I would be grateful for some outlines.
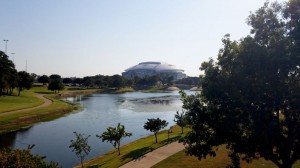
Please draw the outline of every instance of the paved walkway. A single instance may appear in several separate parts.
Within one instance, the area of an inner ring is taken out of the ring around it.
[[[24,109],[17,110],[1,113],[0,112],[0,117],[3,116],[12,115],[10,114],[15,114],[28,111],[37,109],[45,107],[51,105],[53,102],[50,100],[46,98],[45,98],[43,94],[37,94],[36,97],[38,97],[38,98],[43,100],[44,102],[44,103],[38,106]]]
[[[159,148],[153,151],[146,154],[135,160],[131,161],[124,165],[119,168],[149,168],[163,160],[172,155],[184,149],[185,148],[183,144],[182,143],[174,142]]]

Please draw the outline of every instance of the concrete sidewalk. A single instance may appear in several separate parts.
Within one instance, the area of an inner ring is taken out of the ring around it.
[[[163,160],[172,155],[184,149],[185,148],[183,144],[182,143],[174,142],[159,148],[140,157],[139,158],[129,162],[126,164],[120,167],[121,168],[149,168]]]

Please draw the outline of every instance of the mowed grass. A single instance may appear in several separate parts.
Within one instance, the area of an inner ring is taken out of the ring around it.
[[[5,115],[0,117],[0,133],[14,131],[20,129],[24,127],[28,127],[38,122],[49,120],[60,117],[78,108],[78,106],[64,102],[58,99],[56,95],[52,94],[53,92],[48,90],[47,87],[33,87],[32,89],[23,91],[21,92],[21,96],[6,96],[0,97],[0,112],[4,113],[10,111],[29,108],[31,107],[35,107],[44,103],[44,101],[36,97],[36,94],[43,94],[52,101],[52,104],[46,107],[41,108],[33,110],[15,113],[10,113],[9,115]]]
[[[167,168],[165,167],[172,168],[199,168],[197,167],[206,168],[223,168],[232,162],[228,156],[228,151],[225,147],[225,145],[221,145],[223,146],[218,147],[217,156],[215,157],[208,157],[205,159],[199,160],[194,156],[188,156],[184,151],[184,150],[177,153],[171,156],[157,164],[152,167],[153,168]],[[257,160],[253,160],[253,162],[249,163],[245,161],[241,161],[241,167],[244,168],[276,168],[277,166],[273,163],[264,159],[261,159]],[[300,168],[300,163],[298,162],[292,167],[295,168]]]
[[[33,125],[33,124],[38,122],[45,121],[60,117],[61,116],[74,110],[74,105],[66,103],[60,100],[56,99],[55,99],[53,95],[48,95],[47,98],[52,100],[53,103],[49,106],[34,110],[22,112],[4,116],[1,116],[0,121],[0,125],[1,125],[0,129],[0,133],[3,132],[7,132],[17,130],[23,127],[27,127]]]
[[[138,140],[128,144],[121,147],[121,154],[119,157],[117,150],[114,150],[106,154],[85,162],[85,166],[87,167],[91,167],[112,168],[116,168],[132,160],[136,159],[145,154],[151,151],[167,144],[168,144],[168,137],[167,130],[163,130],[165,131],[161,131],[158,135],[158,142],[156,145],[154,135],[142,138]],[[182,135],[180,127],[176,126],[175,125],[172,129],[173,133],[170,134],[170,141],[178,138]],[[76,166],[79,167],[81,166]]]
[[[14,94],[15,95],[9,96],[1,96],[0,99],[0,113],[22,109],[33,107],[40,105],[44,103],[44,101],[40,99],[35,96],[36,94],[31,90],[26,90],[22,91],[20,96],[17,96],[17,92],[15,89]]]

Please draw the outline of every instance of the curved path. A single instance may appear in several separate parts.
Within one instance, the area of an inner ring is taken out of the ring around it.
[[[149,168],[163,160],[172,155],[184,149],[186,147],[181,143],[177,142],[174,142],[169,144],[152,151],[146,154],[135,160],[129,162],[124,165],[123,165],[119,168]]]
[[[37,94],[36,97],[38,97],[38,98],[43,100],[44,102],[44,103],[38,106],[33,107],[29,108],[22,109],[18,110],[11,111],[2,113],[0,113],[0,117],[3,116],[11,115],[13,114],[20,113],[28,111],[37,109],[45,107],[51,105],[53,103],[52,100],[45,98],[43,94]]]

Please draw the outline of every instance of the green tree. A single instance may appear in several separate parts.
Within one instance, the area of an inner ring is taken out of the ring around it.
[[[239,42],[230,40],[230,36],[226,35],[223,40],[223,48],[220,49],[217,61],[211,59],[207,62],[202,63],[201,68],[205,74],[202,79],[202,93],[189,96],[182,92],[183,108],[187,110],[187,113],[192,130],[183,141],[187,144],[187,153],[196,156],[200,159],[204,158],[208,155],[215,156],[216,145],[227,144],[234,167],[239,167],[240,155],[244,159],[248,161],[262,157],[271,161],[279,167],[286,168],[290,168],[300,157],[300,110],[300,65],[298,36],[299,32],[294,32],[294,29],[298,29],[300,21],[299,18],[300,1],[291,0],[284,6],[277,3],[265,3],[265,5],[249,16],[248,22],[252,27],[251,32],[254,36],[248,36],[240,40]],[[282,15],[287,10],[289,14]],[[293,26],[289,25],[293,22]]]
[[[73,82],[72,78],[63,78],[63,83],[66,84],[71,84]]]
[[[44,86],[45,84],[50,82],[50,78],[46,75],[41,75],[43,76],[40,76],[37,78],[38,82],[43,83]]]
[[[154,118],[150,119],[146,119],[148,120],[144,125],[144,129],[149,130],[149,131],[154,133],[155,137],[155,143],[159,142],[158,141],[157,138],[157,134],[161,129],[165,128],[168,124],[168,122],[164,120],[162,120],[159,118],[156,119]]]
[[[93,77],[89,76],[85,77],[84,77],[82,81],[83,86],[87,87],[85,88],[92,87],[94,86],[94,81]]]
[[[187,124],[187,119],[185,111],[183,111],[180,113],[177,111],[175,115],[174,123],[175,121],[177,125],[181,127],[181,132],[183,135],[183,130],[184,128]]]
[[[64,89],[64,87],[61,76],[56,74],[52,74],[54,75],[50,75],[50,82],[48,86],[48,90],[51,90],[55,92],[55,94],[57,90],[59,93],[59,91]]]
[[[13,94],[13,90],[18,86],[18,73],[16,69],[11,68],[9,71],[9,76],[7,76],[7,81],[9,81],[9,95],[12,95]]]
[[[75,140],[71,140],[71,145],[68,147],[71,148],[73,153],[74,151],[76,155],[79,159],[80,157],[80,160],[82,168],[83,168],[83,162],[84,158],[88,155],[91,149],[91,148],[88,144],[88,138],[91,136],[89,135],[86,137],[83,136],[85,135],[76,132],[72,132],[75,134],[76,138]]]
[[[125,84],[124,78],[122,76],[118,75],[113,75],[112,77],[111,75],[110,83],[111,81],[110,86],[110,87],[114,87],[119,88],[123,87]]]
[[[53,74],[49,76],[50,80],[61,79],[61,76],[57,74]]]
[[[27,89],[27,90],[31,88],[34,80],[32,76],[28,73],[24,71],[20,71],[19,73],[18,71],[18,87],[19,93],[18,91],[18,96],[20,96],[20,92],[25,89]]]
[[[95,135],[100,139],[102,139],[102,142],[106,141],[111,143],[118,151],[118,155],[120,155],[120,143],[122,138],[124,137],[128,137],[132,135],[132,133],[125,132],[125,127],[119,123],[118,122],[118,126],[116,128],[110,127],[106,128],[108,129],[100,135]]]
[[[0,51],[0,96],[1,96],[3,91],[6,90],[8,94],[8,90],[13,88],[16,86],[16,82],[17,78],[15,66],[12,61],[8,59],[9,57],[2,51]]]

